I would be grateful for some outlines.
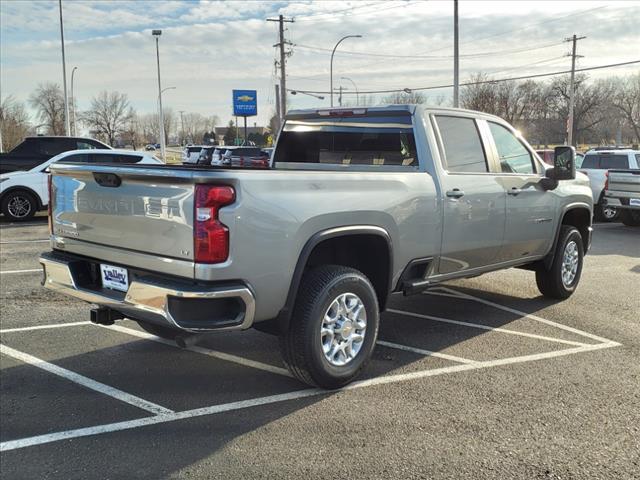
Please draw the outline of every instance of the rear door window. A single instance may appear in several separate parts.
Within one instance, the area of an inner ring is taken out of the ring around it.
[[[481,173],[488,172],[487,161],[475,120],[470,118],[436,115],[436,120],[442,141],[444,152],[444,166],[447,171],[457,173]]]
[[[508,173],[531,174],[535,173],[532,155],[523,144],[512,132],[502,125],[492,122],[488,122],[489,128],[492,134],[499,158],[501,173]]]
[[[62,137],[58,138],[41,138],[38,142],[39,152],[44,155],[51,157],[67,151],[75,149],[75,142],[67,138]]]
[[[398,115],[334,117],[320,117],[297,120],[293,119],[287,121],[281,133],[275,153],[275,162],[283,162],[318,164],[361,165],[378,166],[417,166],[418,162],[410,112],[403,113]]]
[[[75,148],[81,150],[90,149],[94,149],[101,148],[96,145],[92,143],[90,143],[86,141],[78,140],[77,143],[77,148]]]
[[[581,168],[586,169],[629,169],[629,159],[627,155],[605,154],[587,154],[584,158]]]
[[[73,154],[63,158],[60,162],[61,163],[88,163],[90,162],[89,155],[87,154]]]

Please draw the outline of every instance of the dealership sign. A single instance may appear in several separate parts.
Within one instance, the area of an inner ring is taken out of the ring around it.
[[[257,116],[257,90],[233,90],[233,108],[234,116]]]

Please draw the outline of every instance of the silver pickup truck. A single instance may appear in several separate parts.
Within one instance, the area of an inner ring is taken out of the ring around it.
[[[557,147],[553,167],[546,166],[516,130],[499,118],[472,111],[406,106],[295,111],[288,113],[276,146],[271,169],[159,166],[56,165],[51,169],[51,251],[41,255],[45,287],[98,305],[91,312],[91,320],[105,325],[124,317],[136,320],[145,330],[183,345],[219,330],[256,328],[278,334],[285,363],[295,377],[309,384],[333,389],[347,384],[363,370],[375,346],[380,316],[392,292],[417,293],[451,279],[469,277],[513,266],[534,270],[538,287],[544,295],[559,299],[570,297],[579,283],[584,257],[590,244],[593,201],[587,177],[575,172],[575,153],[572,147]]]
[[[609,170],[606,174],[606,178],[603,202],[619,211],[621,220],[626,226],[640,226],[640,169],[630,169],[626,170]],[[637,155],[640,159],[640,154]]]

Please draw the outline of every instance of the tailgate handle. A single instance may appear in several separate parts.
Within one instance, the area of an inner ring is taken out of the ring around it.
[[[100,186],[107,187],[111,187],[116,188],[120,186],[122,182],[119,176],[115,174],[111,173],[100,173],[94,172],[93,175],[95,180]]]

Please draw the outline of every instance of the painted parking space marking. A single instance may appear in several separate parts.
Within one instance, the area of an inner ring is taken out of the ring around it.
[[[222,360],[284,376],[290,377],[292,376],[287,369],[252,360],[242,357],[198,346],[189,346],[185,350],[205,355]],[[174,341],[158,337],[149,333],[121,326],[115,325],[108,326],[98,325],[98,326],[140,338],[175,347],[180,348]]]
[[[14,349],[0,343],[0,353],[11,357],[22,362],[44,370],[48,372],[71,381],[87,388],[109,396],[152,413],[156,414],[161,414],[174,413],[169,409],[96,381],[84,376],[28,354]]]
[[[394,309],[387,309],[388,312],[418,318],[469,327],[490,331],[543,340],[576,346],[585,346],[589,344],[540,335],[523,332],[497,327],[492,327],[484,325],[445,318]]]
[[[32,269],[16,270],[0,271],[0,275],[13,274],[33,273],[38,272],[42,273],[42,271],[41,267],[37,269]]]
[[[25,327],[10,328],[4,329],[0,329],[0,334],[18,332],[32,331],[37,330],[52,329],[69,327],[85,325],[89,325],[92,323],[88,321],[81,321],[77,322],[71,322],[54,324],[40,325]]]
[[[281,394],[184,411],[164,414],[133,420],[71,430],[7,441],[0,444],[0,451],[7,451],[64,440],[126,430],[191,418],[204,416],[227,412],[303,398],[331,394],[325,390],[312,388]],[[620,345],[615,342],[607,342],[594,345],[589,345],[556,351],[502,359],[479,362],[472,364],[460,364],[452,366],[393,375],[389,375],[356,382],[338,391],[344,391],[380,385],[402,382],[446,374],[541,360],[614,347]]]
[[[35,239],[31,240],[22,240],[2,241],[1,240],[0,245],[22,244],[27,243],[48,243],[51,241],[48,239]]]
[[[559,342],[573,347],[560,350],[484,361],[477,361],[380,340],[377,343],[383,346],[453,361],[456,365],[397,374],[385,375],[355,382],[337,391],[343,391],[420,379],[441,375],[548,359],[620,346],[617,342],[548,320],[444,287],[439,287],[438,291],[428,293],[467,300],[476,301],[549,325],[599,341],[595,344],[573,342],[560,339],[471,323],[395,310],[390,311],[400,315],[415,316],[514,335]],[[155,416],[64,431],[7,441],[0,444],[0,451],[7,451],[64,440],[132,429],[157,424],[245,409],[331,393],[321,389],[309,388],[297,391],[175,412],[155,404],[150,405],[156,408]],[[192,346],[188,350],[274,373],[290,375],[285,369],[201,347]],[[160,343],[178,347],[175,343],[144,332],[121,326],[100,326],[102,327]],[[65,371],[63,376],[72,375],[107,388],[112,388],[87,378],[1,345],[3,353],[16,352],[21,360],[25,358],[51,367]],[[47,326],[24,327],[24,329],[59,328],[66,326],[78,326],[91,324],[88,322],[71,322],[67,324],[55,324]],[[117,390],[127,398],[132,397],[138,401],[151,403]],[[16,331],[23,331],[23,329],[6,329]]]

